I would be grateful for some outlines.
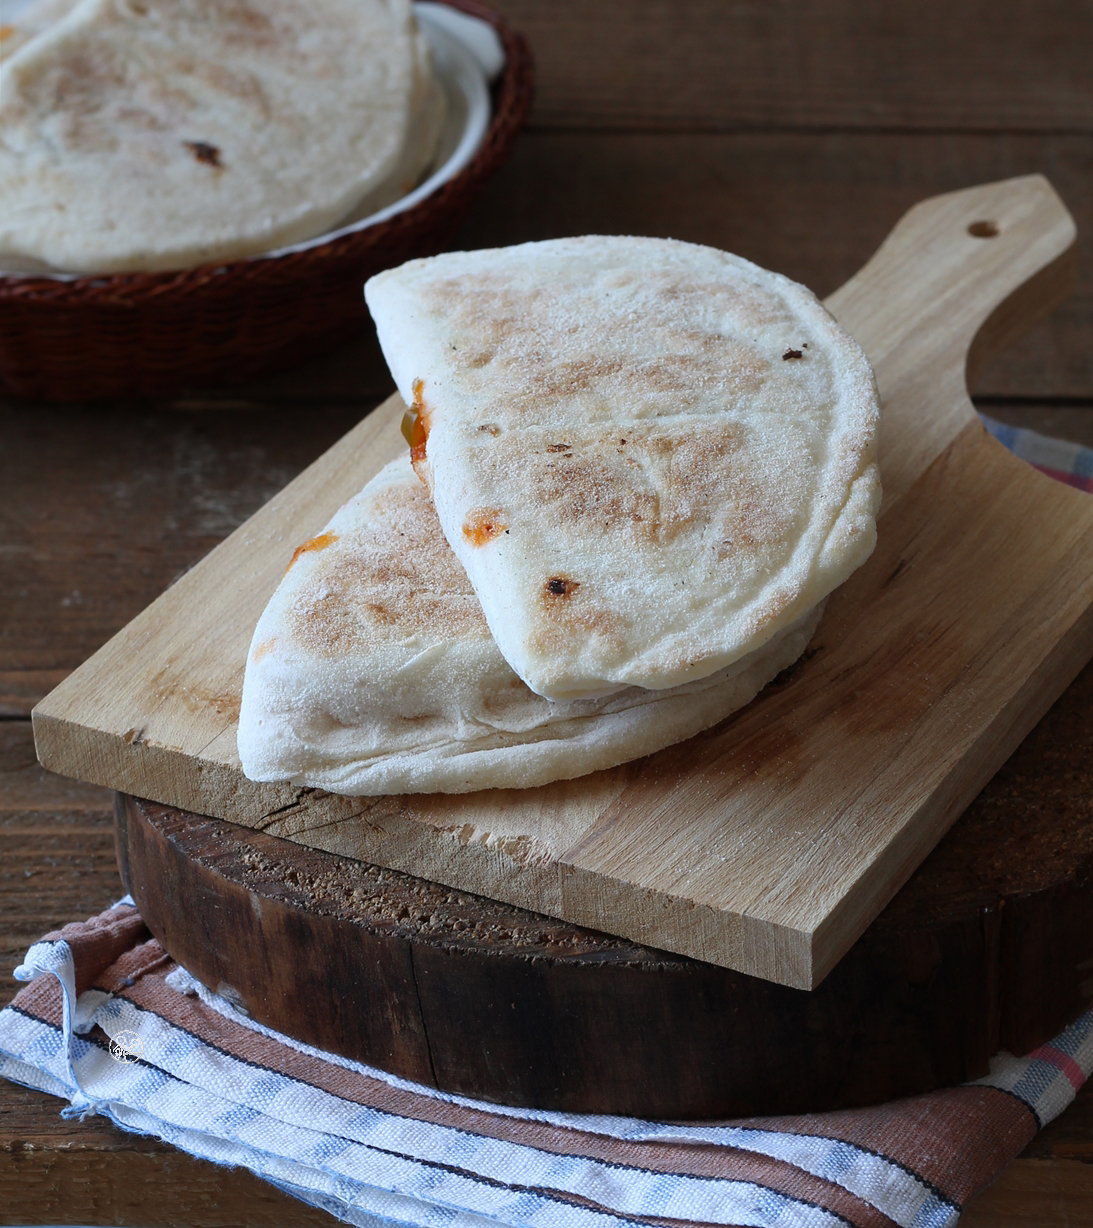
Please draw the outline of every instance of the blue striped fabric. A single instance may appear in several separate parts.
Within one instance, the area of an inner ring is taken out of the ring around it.
[[[1018,457],[1049,475],[1086,491],[1093,491],[1093,450],[1078,444],[1045,436],[1033,431],[1008,425],[981,414],[981,420],[990,434]]]

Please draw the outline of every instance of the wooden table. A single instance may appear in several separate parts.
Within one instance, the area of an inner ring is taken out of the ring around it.
[[[985,3],[729,0],[496,0],[496,6],[529,36],[539,67],[539,103],[512,162],[491,184],[459,239],[459,246],[484,246],[591,231],[664,235],[726,247],[829,293],[858,268],[904,210],[922,196],[1037,170],[1048,175],[1079,222],[1078,286],[1070,303],[984,370],[975,391],[980,408],[995,417],[1093,445],[1093,83],[1088,67],[1093,10],[1061,0]],[[68,407],[0,404],[0,762],[0,962],[3,1002],[15,991],[9,969],[42,931],[97,912],[120,894],[106,792],[43,773],[34,760],[28,716],[35,701],[387,394],[392,386],[372,337],[340,352],[244,389],[196,389],[161,402]],[[99,1121],[61,1122],[55,1099],[0,1083],[0,1222],[218,1226],[332,1223],[246,1174],[225,1172],[153,1141],[134,1139]],[[966,1225],[1093,1225],[1093,1088],[1088,1088],[965,1213]],[[1089,670],[1006,767],[1007,788],[990,785],[976,805],[1093,804],[1093,719],[1084,718]]]

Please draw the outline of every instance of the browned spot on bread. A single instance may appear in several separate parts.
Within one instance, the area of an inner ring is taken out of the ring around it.
[[[266,656],[274,648],[276,641],[276,637],[271,637],[255,647],[251,655],[252,662],[256,663]]]
[[[545,591],[552,598],[566,598],[572,596],[580,586],[579,582],[563,576],[556,576],[548,579],[545,585]]]
[[[474,462],[492,489],[525,489],[542,526],[550,525],[559,533],[601,539],[607,552],[669,545],[685,534],[699,534],[704,555],[711,563],[731,558],[742,567],[765,553],[779,554],[782,542],[792,540],[807,500],[808,458],[803,452],[791,467],[773,462],[762,446],[762,437],[739,422],[701,421],[680,424],[634,423],[622,434],[607,431],[582,437],[571,452],[548,454],[549,434],[531,443],[526,432],[514,430],[474,452]]]
[[[575,320],[570,287],[545,281],[537,287],[506,288],[493,273],[468,273],[439,280],[420,289],[420,305],[425,314],[468,339],[452,361],[474,381],[480,369],[488,366],[493,387],[504,385],[504,404],[493,409],[503,424],[539,417],[545,400],[602,395],[609,398],[623,394],[631,405],[664,405],[673,412],[702,402],[709,394],[740,396],[755,392],[769,375],[770,365],[750,341],[752,327],[762,329],[771,310],[763,295],[713,279],[683,279],[673,276],[642,277],[642,322],[640,348],[623,338],[608,348],[595,320],[587,327]],[[732,314],[749,330],[742,337],[728,335],[715,326],[694,327],[693,320]]]
[[[541,604],[545,612],[559,620],[559,628],[564,624],[570,635],[574,627],[603,636],[616,636],[626,623],[616,611],[589,600],[588,589],[582,590],[582,583],[560,572],[547,578],[541,591]],[[537,644],[544,647],[552,643],[557,646],[565,642],[546,628],[541,628],[534,637]]]
[[[801,359],[803,355],[802,351],[797,349],[787,348],[787,349],[782,356],[783,361],[790,360]]]
[[[473,546],[480,547],[504,531],[506,527],[502,520],[503,514],[501,510],[496,508],[483,508],[469,511],[462,527],[463,536]]]
[[[303,554],[324,549],[337,540],[337,535],[325,532],[299,545],[294,552],[286,571],[290,569]]]
[[[221,153],[218,147],[202,141],[183,141],[184,146],[189,149],[197,161],[216,168],[222,168]]]
[[[478,426],[478,431],[486,433],[492,437],[496,437],[500,432],[500,427],[493,423],[486,423]]]
[[[622,373],[624,364],[619,358],[590,357],[547,364],[541,363],[528,367],[529,385],[526,391],[534,396],[545,398],[559,398],[573,395],[595,387]]]
[[[529,648],[547,655],[565,651],[571,644],[575,630],[595,637],[603,649],[611,656],[623,648],[628,622],[618,611],[589,599],[587,586],[570,585],[568,576],[555,576],[550,579],[567,581],[567,595],[554,594],[548,590],[549,579],[541,590],[540,606],[546,618],[538,623],[528,639]]]
[[[660,502],[656,491],[640,468],[631,469],[621,461],[609,465],[608,458],[593,452],[588,455],[568,452],[563,455],[569,463],[560,468],[553,462],[541,462],[534,475],[536,502],[561,524],[585,524],[591,528],[608,529],[629,525],[643,537],[656,537],[660,521]]]
[[[392,625],[397,622],[397,612],[381,601],[369,601],[364,603],[364,608],[369,612],[377,624]]]
[[[566,452],[571,450],[571,446],[565,443],[555,443],[547,446],[546,451],[550,453]]]
[[[422,634],[432,642],[489,632],[469,580],[444,537],[431,498],[422,486],[388,488],[370,509],[366,526],[342,536],[335,551],[319,560],[292,602],[288,632],[295,643],[323,659],[343,657],[392,640],[401,642],[407,635]]]

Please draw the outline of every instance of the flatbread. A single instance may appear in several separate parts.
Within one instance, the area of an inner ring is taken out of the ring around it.
[[[28,262],[71,272],[152,271],[243,257],[311,237],[337,223],[369,196],[378,208],[405,193],[434,156],[446,105],[408,0],[105,0],[82,0],[6,60],[0,90],[0,268],[25,267]]]
[[[237,744],[244,773],[254,781],[290,781],[354,796],[414,792],[460,792],[497,787],[527,787],[567,779],[645,755],[710,727],[741,707],[803,651],[821,615],[817,608],[721,673],[673,690],[647,691],[629,687],[605,699],[555,703],[531,692],[504,661],[489,632],[477,598],[443,535],[431,500],[405,456],[390,464],[338,513],[320,535],[301,546],[256,627],[246,664]]]
[[[414,412],[415,467],[431,491],[444,534],[470,578],[500,652],[532,691],[556,699],[609,693],[621,687],[670,688],[714,674],[760,647],[811,610],[873,551],[880,487],[875,455],[879,408],[873,376],[863,352],[807,289],[728,253],[667,239],[589,236],[414,261],[370,279],[365,294],[398,389]]]

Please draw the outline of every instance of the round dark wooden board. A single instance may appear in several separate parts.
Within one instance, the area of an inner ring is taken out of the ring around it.
[[[233,824],[118,795],[117,828],[121,872],[150,930],[172,956],[205,984],[228,995],[260,1022],[327,1049],[446,1091],[520,1106],[662,1118],[695,1118],[790,1113],[878,1102],[979,1077],[999,1048],[1021,1053],[1043,1042],[1080,1011],[1093,992],[1093,804],[1088,767],[1093,741],[1093,666],[1083,674],[820,987],[808,993],[651,949],[391,871],[324,853]]]

